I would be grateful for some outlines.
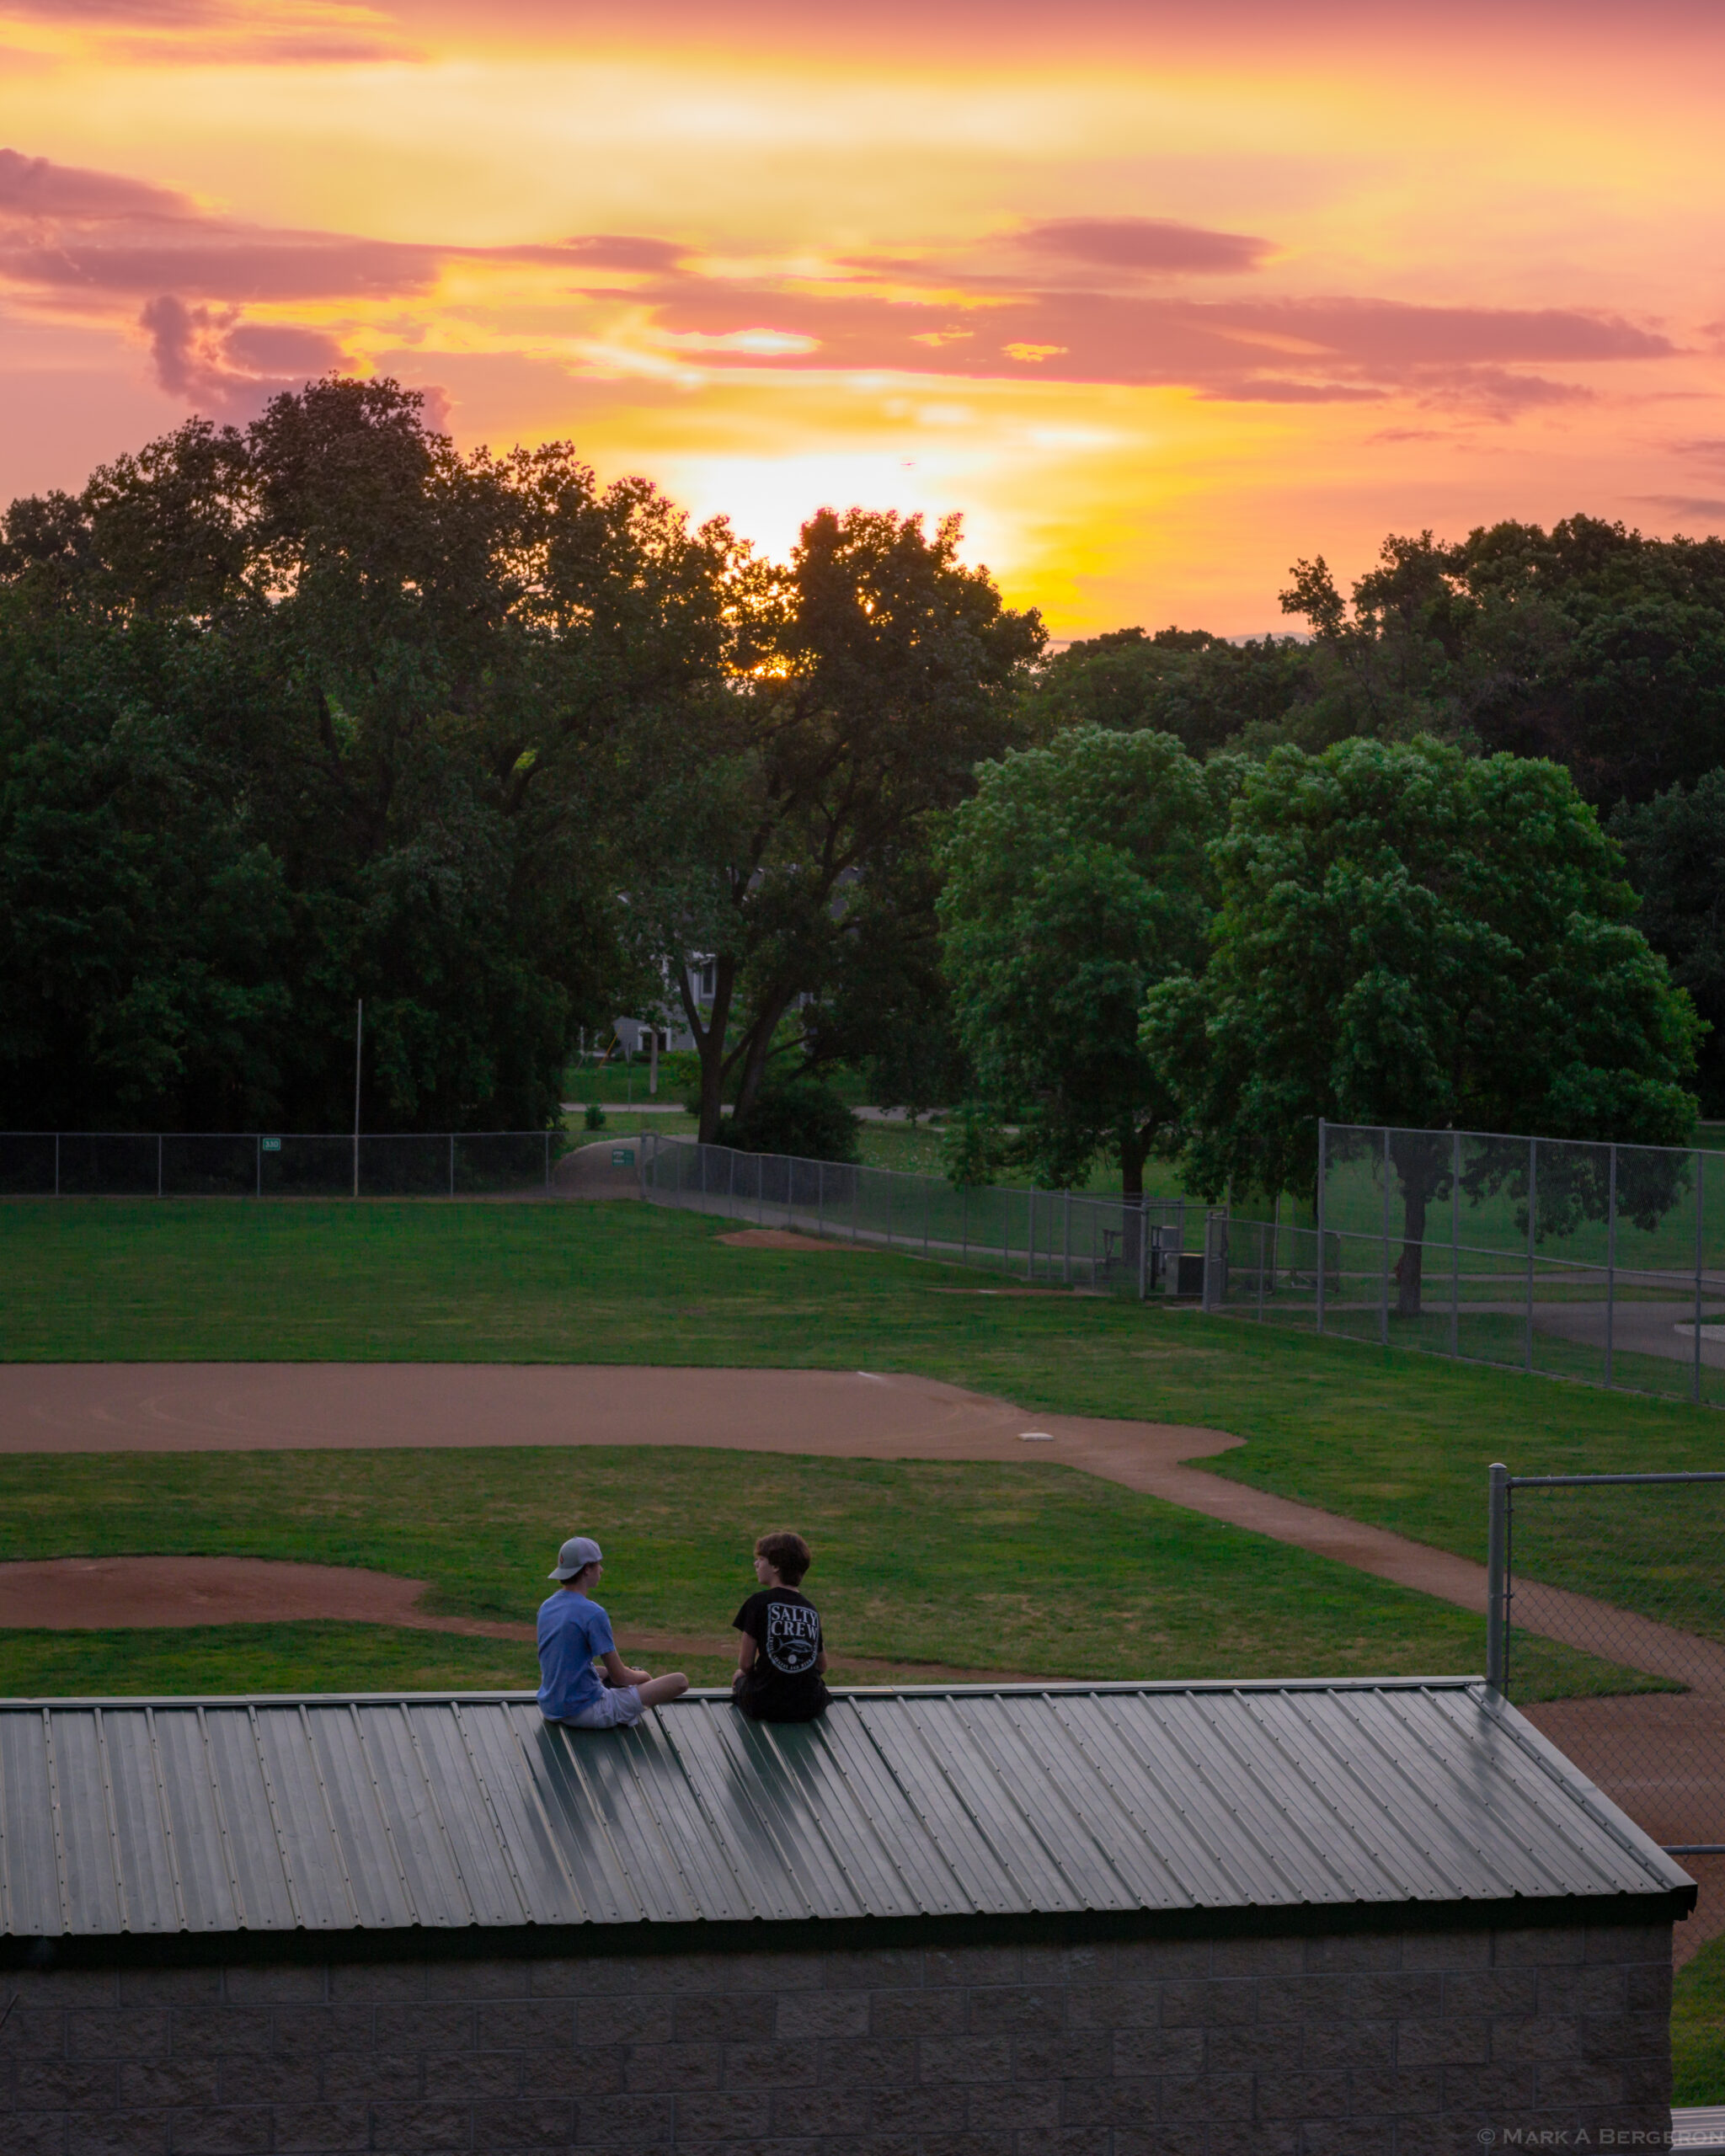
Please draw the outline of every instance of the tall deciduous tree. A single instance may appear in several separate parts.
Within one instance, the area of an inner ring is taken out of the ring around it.
[[[886,878],[931,814],[951,808],[969,791],[974,767],[1013,739],[1011,692],[1020,669],[1044,642],[1038,616],[1007,610],[987,571],[960,563],[957,518],[926,534],[920,519],[854,510],[812,518],[782,574],[739,569],[732,583],[738,624],[734,676],[725,691],[666,726],[647,724],[631,750],[639,784],[630,912],[677,993],[701,1058],[700,1134],[716,1137],[727,1081],[734,1076],[737,1113],[746,1115],[760,1087],[780,1023],[801,996],[819,991],[844,965],[847,894],[859,881]],[[698,1001],[687,974],[692,953],[712,959],[712,1002]]]
[[[1199,1188],[1312,1189],[1318,1118],[1399,1127],[1392,1154],[1405,1206],[1398,1309],[1418,1313],[1425,1208],[1448,1190],[1450,1147],[1416,1135],[1443,1126],[1677,1145],[1690,1138],[1696,1105],[1686,1086],[1694,1067],[1698,1019],[1637,928],[1620,855],[1562,769],[1501,754],[1481,760],[1423,739],[1403,745],[1353,739],[1315,757],[1284,748],[1249,776],[1211,857],[1220,890],[1204,974],[1170,979],[1148,996],[1141,1037],[1146,1053],[1172,1076],[1189,1131],[1188,1158]]]
[[[1240,769],[1234,759],[1199,764],[1171,734],[1079,728],[1060,734],[1049,747],[1012,755],[982,771],[976,796],[957,812],[943,857],[948,879],[941,902],[946,960],[962,1034],[985,1093],[1024,1118],[1024,1149],[1046,1186],[1075,1182],[1100,1150],[1119,1162],[1124,1196],[1140,1197],[1146,1157],[1170,1135],[1177,1107],[1156,1058],[1140,1044],[1138,1022],[1146,992],[1172,973],[1187,978],[1203,964],[1212,883],[1204,849],[1222,825]]]
[[[624,740],[649,720],[668,739],[724,678],[734,643],[725,579],[734,549],[722,528],[699,533],[643,481],[601,487],[567,447],[465,457],[425,425],[419,398],[390,382],[328,380],[277,399],[243,431],[196,423],[96,473],[82,495],[13,503],[0,543],[0,889],[9,901],[0,948],[0,1106],[13,1120],[342,1127],[350,1113],[353,1000],[366,1001],[366,1123],[439,1128],[553,1122],[573,1029],[611,1015],[638,985],[619,938],[622,810],[611,783]]]

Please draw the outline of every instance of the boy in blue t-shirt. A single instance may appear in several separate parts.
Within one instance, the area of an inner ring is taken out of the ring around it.
[[[689,1688],[687,1677],[680,1672],[654,1678],[646,1670],[628,1668],[617,1653],[606,1613],[589,1594],[602,1576],[602,1554],[595,1540],[574,1536],[562,1545],[557,1566],[548,1576],[560,1586],[539,1608],[537,1642],[542,1673],[537,1700],[545,1720],[590,1731],[628,1726],[638,1721],[644,1709],[678,1697]],[[602,1659],[606,1675],[603,1684],[594,1664]]]

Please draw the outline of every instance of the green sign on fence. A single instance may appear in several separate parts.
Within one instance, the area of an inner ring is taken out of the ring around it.
[[[633,1148],[613,1148],[611,1154],[611,1165],[615,1167],[633,1166],[635,1163],[635,1152]]]
[[[261,1138],[260,1144],[262,1152],[280,1153],[283,1140],[278,1136]]]

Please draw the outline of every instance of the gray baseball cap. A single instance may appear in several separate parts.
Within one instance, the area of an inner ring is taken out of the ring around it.
[[[590,1538],[578,1535],[565,1541],[559,1550],[557,1566],[547,1577],[553,1580],[565,1582],[574,1577],[587,1566],[602,1561],[602,1554],[599,1545]]]

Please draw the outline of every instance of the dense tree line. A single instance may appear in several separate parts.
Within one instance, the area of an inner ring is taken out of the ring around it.
[[[366,1123],[369,1128],[537,1128],[552,1120],[577,1029],[684,996],[702,1052],[703,1119],[716,1127],[722,1093],[749,1108],[798,1000],[815,996],[806,1030],[826,1059],[852,1047],[879,1007],[913,1003],[935,962],[926,816],[961,798],[975,763],[1012,744],[1008,688],[1042,632],[955,558],[957,530],[859,512],[813,519],[788,565],[760,562],[718,521],[697,531],[645,482],[601,486],[567,446],[465,457],[426,425],[419,398],[389,383],[332,379],[277,399],[244,430],[198,421],[96,473],[83,492],[14,501],[0,527],[0,1121],[12,1127],[341,1129],[350,1115],[355,1001],[366,1005]],[[688,998],[685,961],[713,955],[718,989],[710,1011]],[[921,936],[891,932],[895,894],[923,917]]]
[[[1315,752],[1355,735],[1403,739],[1419,734],[1562,763],[1598,809],[1642,800],[1725,765],[1725,540],[1649,540],[1620,526],[1575,516],[1550,530],[1506,521],[1446,545],[1425,534],[1386,540],[1378,562],[1343,600],[1322,557],[1295,564],[1282,608],[1307,623],[1306,634],[1232,643],[1200,631],[1127,629],[1071,645],[1043,668],[1026,702],[1044,730],[1080,723],[1170,732],[1196,755],[1236,746],[1258,755],[1283,743]]]
[[[1048,655],[1040,624],[959,559],[957,524],[822,510],[783,563],[760,559],[718,520],[697,530],[645,481],[601,486],[569,446],[460,455],[395,384],[332,379],[280,398],[244,430],[195,421],[65,494],[14,501],[0,526],[0,1120],[13,1127],[341,1128],[351,1111],[353,1005],[366,1002],[369,1128],[536,1127],[553,1120],[574,1040],[625,1010],[680,1017],[697,1041],[704,1134],[730,1104],[756,1143],[833,1121],[814,1081],[838,1062],[866,1067],[880,1097],[919,1105],[964,1102],[964,1173],[1012,1153],[1051,1184],[1106,1156],[1135,1191],[1147,1156],[1179,1153],[1203,1185],[1300,1183],[1315,1117],[1476,1122],[1642,1139],[1680,1136],[1696,1067],[1705,1103],[1725,1108],[1725,544],[1653,541],[1591,520],[1392,541],[1344,600],[1322,558],[1295,565],[1283,605],[1306,632],[1235,643],[1197,630],[1122,630]],[[711,965],[710,1000],[688,978],[693,956]]]

